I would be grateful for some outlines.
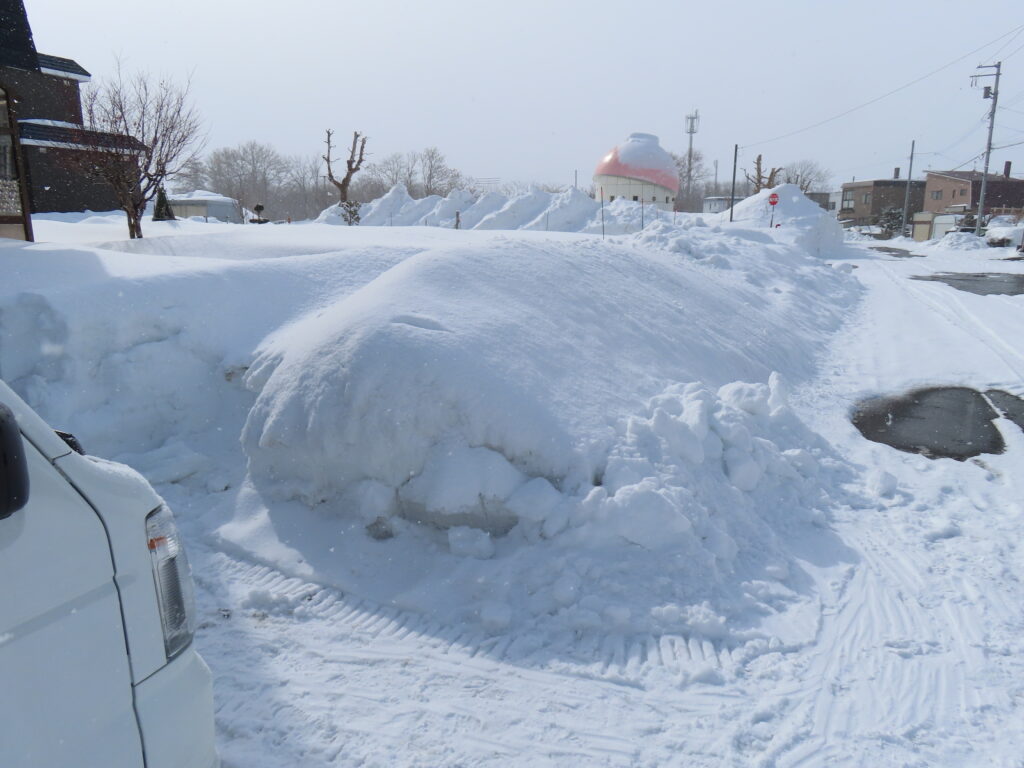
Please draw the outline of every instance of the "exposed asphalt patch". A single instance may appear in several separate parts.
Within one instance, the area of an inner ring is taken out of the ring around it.
[[[920,454],[932,458],[952,458],[961,461],[984,453],[997,454],[1004,452],[1006,445],[994,422],[1001,414],[1024,429],[1024,400],[1002,390],[989,390],[984,394],[968,387],[935,387],[915,390],[901,395],[873,397],[856,404],[851,420],[865,438],[907,452]]]
[[[899,258],[921,258],[925,257],[925,254],[913,253],[906,249],[889,246],[869,246],[870,249],[898,257]]]
[[[916,280],[942,282],[956,289],[980,295],[1019,295],[1024,293],[1024,274],[994,273],[938,273],[933,275],[919,276],[911,276]]]

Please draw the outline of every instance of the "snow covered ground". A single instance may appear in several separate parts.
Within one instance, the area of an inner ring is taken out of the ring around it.
[[[764,199],[744,201],[735,218],[682,216],[603,240],[574,212],[561,232],[430,226],[235,226],[189,222],[148,224],[144,241],[126,242],[118,217],[36,221],[37,245],[0,244],[0,374],[53,424],[74,431],[90,451],[130,463],[149,477],[174,508],[190,546],[202,617],[197,642],[214,673],[221,752],[227,766],[360,765],[1021,765],[1024,656],[1020,536],[1024,520],[1019,474],[1024,434],[1003,418],[1006,453],[963,462],[927,459],[866,441],[848,421],[856,400],[927,384],[957,384],[1024,394],[1021,296],[980,296],[908,277],[949,271],[1024,273],[1024,262],[994,262],[1010,250],[927,246],[925,258],[902,258],[841,240],[836,224],[793,190],[784,188],[773,231]],[[520,229],[584,202],[489,200],[491,222]],[[439,226],[452,214],[435,199],[415,221]],[[392,216],[412,213],[394,190]]]

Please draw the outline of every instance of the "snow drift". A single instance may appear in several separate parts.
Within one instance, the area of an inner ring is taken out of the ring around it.
[[[723,231],[690,222],[687,228],[653,227],[625,245],[582,239],[532,241],[506,236],[468,246],[450,244],[419,253],[352,293],[267,337],[245,379],[257,396],[242,435],[253,487],[271,505],[297,498],[316,515],[364,528],[397,560],[421,564],[406,579],[364,563],[359,585],[394,604],[461,621],[478,621],[483,604],[500,604],[512,623],[537,622],[563,628],[607,623],[607,592],[626,588],[645,610],[611,622],[620,629],[663,626],[650,612],[677,599],[709,601],[703,612],[738,632],[751,616],[739,617],[752,598],[735,582],[795,571],[782,540],[793,526],[817,521],[826,502],[817,466],[830,452],[787,408],[780,370],[799,381],[812,373],[814,352],[852,299],[851,280],[794,246],[774,242],[767,231]],[[507,587],[549,578],[548,589],[586,561],[577,586],[551,603]],[[467,574],[470,591],[448,582],[442,595],[423,595],[423,573],[442,562]],[[221,533],[238,543],[251,538],[253,520],[266,512],[258,506],[247,521],[229,525]],[[424,548],[441,550],[442,559],[425,564]],[[664,591],[646,582],[667,579]],[[345,547],[338,560],[359,555]]]
[[[706,226],[695,216],[676,227],[659,221],[633,237],[601,239],[581,234],[323,226],[244,228],[168,228],[177,235],[89,248],[15,244],[2,248],[10,279],[0,292],[0,374],[54,423],[74,429],[94,451],[127,460],[154,479],[203,496],[198,528],[283,569],[386,604],[486,630],[682,631],[729,639],[802,635],[814,627],[813,590],[798,563],[795,541],[829,552],[829,534],[820,527],[843,472],[829,450],[786,406],[785,381],[801,382],[814,372],[814,356],[856,297],[855,280],[808,253],[798,237],[742,226]],[[586,216],[588,201],[570,191],[546,215],[573,224]],[[481,219],[511,208],[492,197],[476,201]],[[401,192],[393,192],[391,214],[406,211]],[[521,213],[539,224],[535,206]]]

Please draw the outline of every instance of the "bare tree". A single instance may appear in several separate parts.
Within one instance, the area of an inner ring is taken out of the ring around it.
[[[418,154],[423,196],[427,196],[435,194],[445,196],[465,182],[461,173],[448,165],[444,156],[437,147],[427,147]]]
[[[764,189],[777,186],[779,176],[783,167],[771,168],[767,175],[764,171],[762,155],[760,153],[755,160],[753,174],[746,171],[744,173],[747,180],[752,186],[754,194]]]
[[[327,151],[323,158],[326,164],[328,180],[337,188],[339,196],[339,206],[348,202],[348,194],[353,176],[361,169],[365,158],[365,149],[367,138],[357,131],[353,132],[353,136],[348,158],[346,162],[346,172],[340,181],[334,176],[332,164],[333,160],[331,155],[333,147],[332,142],[333,131],[327,128],[325,142],[327,146]]]
[[[805,159],[786,164],[783,179],[785,183],[795,184],[804,192],[816,191],[826,188],[831,176],[830,172],[815,161]]]
[[[378,162],[368,165],[367,170],[369,175],[380,183],[386,190],[400,183],[404,183],[408,175],[408,171],[405,156],[399,153],[393,153],[384,157]]]
[[[679,192],[677,199],[676,209],[683,211],[698,211],[705,192],[704,183],[709,174],[704,159],[703,153],[697,149],[693,149],[692,156],[670,153],[675,163],[679,180]],[[691,181],[689,194],[687,197],[686,191],[688,174]]]
[[[196,157],[183,164],[181,170],[173,176],[172,181],[174,190],[178,192],[189,192],[194,190],[205,189],[209,186],[209,178],[205,164],[201,158]]]
[[[155,79],[143,72],[127,77],[118,66],[114,78],[87,91],[83,100],[84,130],[77,133],[76,142],[88,148],[89,152],[76,153],[73,161],[81,172],[111,187],[121,209],[126,213],[130,239],[142,238],[141,222],[147,203],[154,198],[167,177],[178,173],[195,158],[202,145],[201,122],[189,96],[190,84],[179,86],[164,78]]]

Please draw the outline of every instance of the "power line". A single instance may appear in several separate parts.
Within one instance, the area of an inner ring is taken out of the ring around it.
[[[910,87],[952,66],[1008,36],[1018,34],[1024,29],[1024,24],[1013,29],[975,49],[909,82],[872,99],[819,122],[772,138],[745,145],[744,149],[769,143],[800,134],[834,121],[873,104]],[[1017,48],[1014,53],[1021,49]]]
[[[1022,29],[1018,29],[1018,31],[998,49],[994,53],[990,54],[990,59],[995,60],[999,58],[999,54],[1013,43],[1021,33]],[[1022,49],[1018,47],[1015,51],[1004,58],[1007,58]]]

